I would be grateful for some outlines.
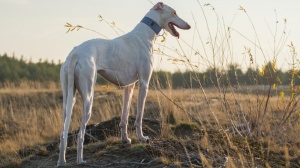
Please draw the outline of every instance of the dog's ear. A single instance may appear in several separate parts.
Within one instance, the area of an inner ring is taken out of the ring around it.
[[[160,9],[164,9],[164,4],[162,2],[158,2],[152,9],[156,9],[154,10]]]

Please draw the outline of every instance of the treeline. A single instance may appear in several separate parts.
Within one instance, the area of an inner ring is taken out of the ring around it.
[[[171,87],[175,89],[180,88],[199,88],[201,84],[203,88],[204,87],[210,87],[219,85],[222,86],[253,85],[290,85],[292,81],[293,85],[300,85],[300,75],[298,71],[290,71],[282,72],[284,71],[274,69],[274,65],[270,62],[260,69],[257,68],[253,69],[249,67],[245,73],[236,65],[229,65],[227,70],[211,69],[207,69],[204,73],[196,72],[177,72],[173,73],[160,71],[153,74],[152,79],[152,85],[158,85],[162,88],[169,88]]]
[[[230,85],[234,86],[238,84],[243,85],[264,85],[273,84],[288,85],[292,82],[296,85],[300,85],[299,75],[298,71],[288,71],[284,72],[280,70],[276,70],[274,65],[270,62],[260,69],[256,68],[255,69],[249,68],[245,73],[236,65],[229,65],[227,70],[213,69],[208,69],[204,72],[177,72],[173,73],[161,71],[155,72],[153,74],[150,87],[171,88],[199,88],[200,86],[207,87],[215,86],[218,84],[225,86]],[[9,56],[4,54],[0,56],[0,83],[7,82],[20,82],[26,80],[44,82],[52,81],[57,82],[60,80],[59,75],[61,63],[56,64],[52,61],[44,60],[34,63],[31,61],[24,60],[23,57],[18,59],[13,56]],[[103,84],[107,84],[108,82],[102,78],[98,77],[97,83]]]
[[[59,80],[59,73],[61,64],[56,64],[52,61],[50,62],[47,60],[41,60],[37,63],[33,63],[32,61],[27,61],[23,59],[23,56],[19,59],[13,56],[11,57],[6,54],[2,54],[4,55],[0,55],[0,82],[7,82],[5,81],[14,82],[18,82],[24,80],[40,81],[42,82],[53,81],[58,82]]]

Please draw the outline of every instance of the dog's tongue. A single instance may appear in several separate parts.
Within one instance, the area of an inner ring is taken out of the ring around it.
[[[180,35],[178,31],[174,28],[174,32],[177,38],[179,39],[180,37]]]
[[[176,29],[175,26],[179,28],[181,27],[179,27],[175,24],[171,22],[170,21],[169,26],[174,35],[178,38],[180,37],[180,35]]]

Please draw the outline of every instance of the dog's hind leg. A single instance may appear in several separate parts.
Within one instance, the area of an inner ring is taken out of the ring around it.
[[[86,163],[83,159],[83,146],[86,127],[87,124],[90,118],[94,94],[94,87],[96,80],[96,70],[94,65],[92,66],[82,65],[78,67],[78,79],[76,79],[76,84],[77,89],[81,95],[83,103],[83,113],[82,120],[80,128],[78,135],[77,144],[77,163],[79,164]]]
[[[122,111],[121,121],[119,125],[121,128],[121,141],[125,143],[131,143],[131,139],[129,137],[128,139],[127,128],[128,122],[128,118],[130,107],[131,102],[134,88],[135,84],[134,82],[133,84],[129,85],[124,88],[123,100],[123,104]]]
[[[61,166],[65,164],[66,162],[65,156],[67,144],[68,136],[68,129],[69,129],[72,112],[72,110],[76,100],[75,97],[75,92],[76,90],[74,84],[74,71],[76,64],[76,55],[74,55],[69,64],[62,67],[60,73],[61,83],[63,94],[63,122],[62,131],[60,135],[60,144],[59,157],[58,161],[57,166]]]

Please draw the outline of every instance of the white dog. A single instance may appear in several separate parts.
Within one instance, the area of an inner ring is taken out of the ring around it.
[[[66,164],[65,154],[67,145],[68,131],[70,124],[72,109],[75,102],[75,91],[78,90],[82,98],[83,104],[83,114],[82,123],[78,134],[77,153],[77,164],[84,163],[83,156],[83,145],[86,126],[91,115],[91,111],[94,94],[94,87],[98,73],[113,84],[124,87],[124,91],[122,113],[121,121],[119,125],[121,128],[121,141],[127,143],[131,143],[131,139],[128,138],[127,130],[129,109],[135,83],[139,80],[140,83],[137,110],[137,114],[135,124],[137,136],[142,142],[148,142],[148,137],[143,135],[142,128],[142,121],[145,101],[148,90],[149,83],[153,68],[153,45],[156,38],[161,29],[164,29],[174,36],[179,38],[179,34],[173,26],[183,29],[190,29],[190,25],[178,17],[175,10],[168,6],[160,2],[155,5],[145,16],[139,24],[130,32],[122,36],[112,40],[98,39],[89,40],[74,48],[68,56],[61,68],[60,76],[63,93],[63,128],[60,137],[60,148],[58,166]]]

